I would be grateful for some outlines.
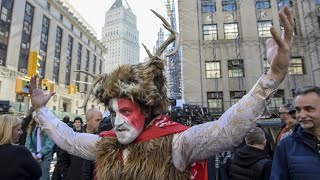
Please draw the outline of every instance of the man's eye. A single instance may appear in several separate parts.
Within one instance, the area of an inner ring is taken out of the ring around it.
[[[127,110],[123,110],[122,109],[121,114],[125,115],[129,115],[130,113],[131,112]]]

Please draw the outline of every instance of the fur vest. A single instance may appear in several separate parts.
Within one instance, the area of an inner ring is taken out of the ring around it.
[[[114,138],[103,137],[97,144],[96,164],[96,168],[95,172],[97,180],[169,180],[190,180],[190,169],[187,169],[183,172],[179,171],[174,165],[172,161],[172,140],[174,134],[141,142],[131,144],[126,146],[122,145]],[[122,151],[125,147],[129,152],[124,163],[122,159]]]

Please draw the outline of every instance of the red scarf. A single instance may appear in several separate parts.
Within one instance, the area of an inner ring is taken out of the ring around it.
[[[156,117],[151,123],[136,139],[133,143],[141,142],[173,134],[182,132],[188,129],[190,127],[171,121],[170,117],[163,115],[159,115],[161,116]],[[207,160],[202,161],[194,163],[191,166],[191,179],[194,180],[208,180],[207,164]],[[116,138],[116,133],[112,130],[110,131],[104,131],[99,134],[100,137],[112,137]]]

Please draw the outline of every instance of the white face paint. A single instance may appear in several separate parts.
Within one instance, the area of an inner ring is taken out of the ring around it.
[[[111,121],[118,140],[121,144],[129,144],[135,140],[140,134],[143,130],[144,124],[144,116],[138,104],[134,103],[129,99],[123,98],[114,98],[110,100],[109,105],[111,116]]]

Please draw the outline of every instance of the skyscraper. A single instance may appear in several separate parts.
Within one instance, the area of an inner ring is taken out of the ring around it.
[[[110,72],[114,69],[121,64],[134,64],[139,62],[139,33],[137,29],[136,23],[136,17],[133,13],[129,5],[126,0],[116,0],[109,10],[105,14],[105,22],[104,26],[102,30],[102,37],[101,41],[108,49],[107,53],[105,57],[106,61],[106,73]]]

